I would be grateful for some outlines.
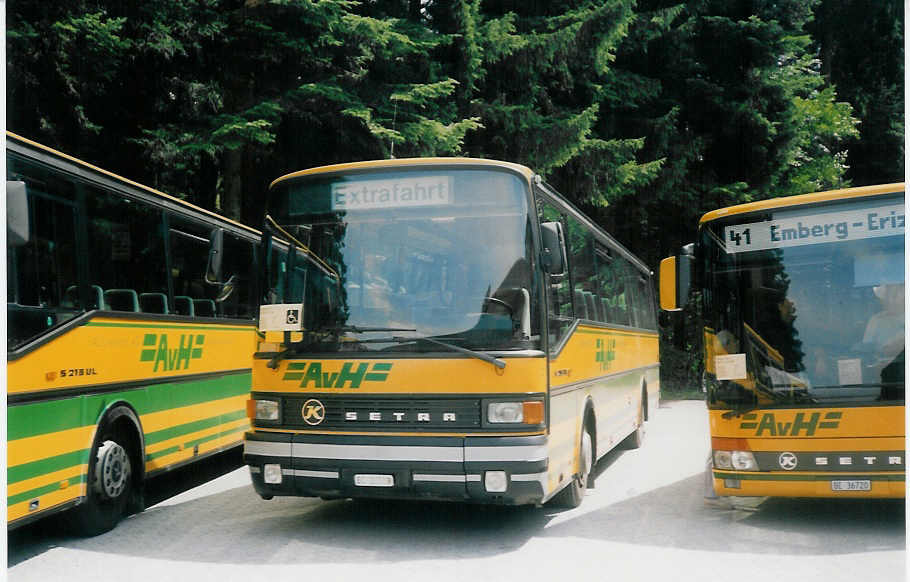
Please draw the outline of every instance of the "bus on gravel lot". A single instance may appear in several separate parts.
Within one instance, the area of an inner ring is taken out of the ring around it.
[[[7,507],[9,529],[65,509],[80,531],[92,535],[112,528],[126,511],[141,510],[144,479],[239,444],[249,424],[244,408],[250,388],[251,355],[255,347],[255,277],[259,232],[12,134],[7,134]],[[229,283],[219,283],[224,272]]]
[[[712,454],[710,470],[715,493],[724,496],[841,497],[905,497],[905,321],[904,184],[888,184],[774,199],[709,212],[701,220],[695,248],[661,262],[661,308],[676,309],[686,300],[694,262],[694,290],[700,299],[704,325],[705,389],[709,411]]]
[[[266,499],[276,496],[423,498],[510,504],[537,504],[550,501],[577,507],[589,485],[594,461],[618,445],[640,446],[643,423],[656,408],[659,393],[658,342],[650,270],[525,166],[493,161],[449,158],[388,160],[321,167],[286,175],[271,184],[265,230],[293,243],[285,259],[268,263],[259,326],[266,335],[254,358],[252,398],[247,409],[254,427],[246,434],[244,453],[257,492]]]

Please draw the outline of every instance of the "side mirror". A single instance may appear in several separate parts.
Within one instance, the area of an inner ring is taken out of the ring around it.
[[[7,246],[12,247],[24,246],[28,241],[30,234],[30,224],[28,208],[28,200],[26,183],[22,181],[7,181],[6,203],[7,225]]]
[[[220,284],[222,271],[223,240],[224,232],[222,228],[214,228],[211,232],[209,241],[210,245],[208,261],[206,269],[205,278],[206,282],[210,284],[216,285]]]
[[[667,311],[680,311],[687,301],[693,277],[694,265],[693,244],[684,246],[679,256],[666,258],[661,261],[659,271],[660,305],[661,309]]]
[[[565,259],[565,246],[561,222],[547,222],[541,224],[541,229],[543,253],[542,263],[545,271],[551,275],[563,275],[565,271],[566,260]]]

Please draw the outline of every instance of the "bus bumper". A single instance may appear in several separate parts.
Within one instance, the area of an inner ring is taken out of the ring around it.
[[[834,474],[790,473],[749,473],[715,470],[713,476],[714,490],[718,496],[770,497],[857,498],[904,498],[906,492],[905,473],[877,474],[856,474],[845,477]],[[864,490],[838,490],[831,484],[835,481],[842,481],[864,483]]]
[[[546,435],[522,437],[420,437],[323,435],[253,432],[244,434],[244,462],[249,465],[254,489],[262,497],[282,496],[335,497],[406,499],[430,499],[516,505],[541,503],[546,493],[548,460]]]

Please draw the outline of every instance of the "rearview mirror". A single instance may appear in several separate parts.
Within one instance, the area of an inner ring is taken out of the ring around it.
[[[547,222],[541,224],[541,229],[543,253],[542,262],[543,267],[546,272],[551,275],[563,275],[565,271],[566,260],[565,259],[565,246],[561,222]]]
[[[694,265],[693,245],[689,244],[683,247],[679,256],[666,258],[661,261],[659,273],[660,306],[663,311],[680,311],[687,302],[693,276]]]
[[[210,245],[208,261],[206,269],[205,278],[206,282],[213,284],[220,284],[221,280],[221,275],[223,247],[223,237],[224,233],[223,229],[219,227],[212,230],[209,241]]]

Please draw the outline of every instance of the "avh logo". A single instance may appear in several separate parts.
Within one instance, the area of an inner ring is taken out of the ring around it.
[[[205,338],[204,334],[180,334],[178,342],[170,343],[175,347],[169,348],[168,334],[145,334],[140,358],[140,362],[154,362],[153,372],[177,370],[189,368],[191,359],[201,359]]]
[[[342,363],[341,369],[336,371],[324,371],[322,363],[293,362],[288,365],[287,371],[282,378],[286,381],[300,381],[300,388],[359,388],[362,382],[385,382],[392,367],[393,363],[362,363],[346,362]]]
[[[596,343],[597,353],[596,351],[595,361],[600,363],[602,372],[610,369],[611,364],[615,359],[616,340],[612,339],[606,340],[597,338]]]
[[[837,429],[842,418],[842,412],[826,412],[823,419],[820,412],[806,413],[800,412],[791,417],[785,414],[763,413],[759,419],[757,413],[747,413],[743,415],[740,428],[746,430],[755,430],[754,436],[814,436],[818,429]]]

